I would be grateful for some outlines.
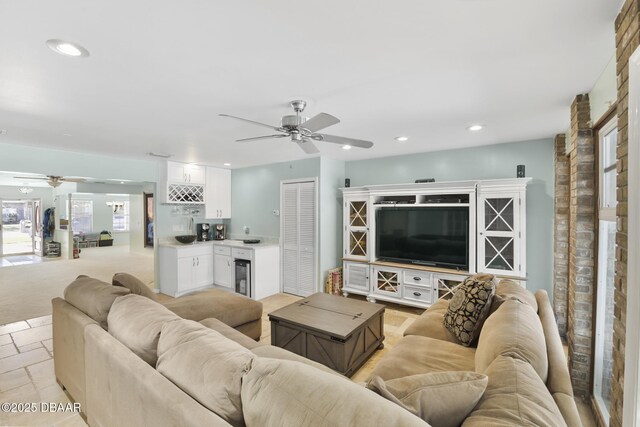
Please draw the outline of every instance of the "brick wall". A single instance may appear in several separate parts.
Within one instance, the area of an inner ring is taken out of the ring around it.
[[[569,158],[566,154],[566,137],[563,133],[555,136],[555,155],[554,168],[555,172],[554,229],[554,276],[553,297],[554,309],[560,334],[564,337],[567,331],[567,296],[569,268],[569,208],[570,174]]]
[[[616,211],[617,221],[615,283],[614,311],[615,315],[613,341],[613,372],[611,396],[612,400],[610,411],[610,427],[622,427],[623,390],[624,386],[624,367],[626,324],[627,268],[627,214],[628,192],[627,182],[628,114],[628,78],[629,72],[628,59],[640,44],[640,0],[627,0],[616,20],[615,26],[616,32],[616,45],[618,96],[617,112],[618,118],[617,177],[617,207]]]
[[[576,96],[571,108],[571,129],[569,158],[570,168],[570,189],[569,212],[570,219],[569,244],[569,278],[567,294],[567,339],[569,350],[569,366],[575,395],[587,398],[591,393],[591,378],[592,356],[594,274],[595,240],[595,212],[596,206],[595,183],[596,176],[594,139],[590,123],[590,111],[589,98],[586,94]]]

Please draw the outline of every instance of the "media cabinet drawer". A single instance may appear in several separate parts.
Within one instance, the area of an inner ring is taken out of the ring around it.
[[[433,299],[433,292],[431,287],[427,287],[410,285],[403,285],[403,298],[408,300],[412,300],[427,303],[432,303]]]
[[[432,286],[433,274],[429,272],[413,270],[406,270],[403,272],[404,278],[403,283],[407,284],[411,284],[425,286]]]

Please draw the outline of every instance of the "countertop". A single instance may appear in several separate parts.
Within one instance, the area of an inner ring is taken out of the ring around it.
[[[221,246],[238,247],[250,249],[254,248],[257,249],[271,247],[277,247],[280,245],[273,243],[268,243],[246,244],[241,240],[212,240],[210,241],[197,241],[193,243],[187,244],[183,244],[176,241],[171,243],[160,243],[159,247],[166,247],[177,248],[199,246],[205,246],[209,245],[214,246]]]

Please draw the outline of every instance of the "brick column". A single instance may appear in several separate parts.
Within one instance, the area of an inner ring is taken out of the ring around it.
[[[618,95],[617,113],[618,117],[617,174],[617,207],[616,211],[617,221],[614,309],[613,356],[613,368],[612,399],[610,411],[610,427],[622,427],[622,422],[624,387],[624,367],[626,332],[627,268],[627,239],[628,225],[627,221],[628,191],[627,155],[628,149],[628,81],[629,70],[628,63],[629,58],[640,44],[640,0],[627,0],[615,21]],[[635,402],[626,402],[633,405]]]
[[[595,244],[595,212],[596,206],[595,183],[596,174],[595,161],[595,152],[593,132],[590,126],[590,108],[588,94],[576,96],[571,108],[570,167],[570,200],[569,265],[567,338],[569,350],[569,366],[575,395],[587,398],[591,393],[591,380],[592,354],[594,274]]]
[[[566,336],[567,330],[567,294],[569,275],[569,207],[570,173],[569,158],[566,153],[566,137],[563,133],[555,136],[555,159],[554,163],[555,177],[555,193],[554,208],[555,212],[554,223],[554,272],[553,295],[554,312],[556,317],[559,331],[562,336]]]

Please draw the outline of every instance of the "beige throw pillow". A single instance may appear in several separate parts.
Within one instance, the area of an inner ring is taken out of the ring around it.
[[[490,313],[491,305],[495,292],[494,276],[485,274],[479,274],[465,279],[460,285],[456,287],[456,291],[451,299],[443,320],[445,326],[459,341],[463,346],[469,346],[476,340],[480,333],[482,325]]]
[[[183,319],[163,324],[158,347],[158,361],[155,369],[204,406],[235,427],[244,426],[243,407],[241,396],[242,379],[251,368],[253,359],[257,357],[247,349],[217,332],[193,321]]]
[[[455,427],[459,426],[480,400],[487,386],[488,380],[487,376],[473,372],[437,372],[433,373],[420,374],[384,381],[376,375],[368,381],[366,387],[415,414],[430,424],[435,427]]]

